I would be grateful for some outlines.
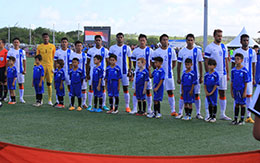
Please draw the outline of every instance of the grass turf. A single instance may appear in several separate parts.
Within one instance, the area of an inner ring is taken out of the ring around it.
[[[33,59],[28,57],[27,63],[28,67],[27,70],[25,88],[25,96],[26,104],[7,105],[6,102],[0,110],[0,141],[27,146],[56,150],[89,153],[128,155],[193,155],[216,154],[246,151],[260,149],[259,143],[255,141],[252,135],[252,124],[246,124],[243,126],[231,126],[230,122],[217,120],[215,124],[207,123],[201,120],[184,121],[175,119],[170,116],[170,111],[166,93],[162,102],[161,107],[163,117],[160,119],[148,119],[144,117],[129,115],[124,112],[124,99],[121,91],[120,102],[119,115],[107,115],[104,113],[90,113],[85,110],[80,112],[74,111],[69,111],[67,109],[57,109],[44,104],[41,108],[36,108],[31,105],[35,102],[34,90],[31,86]],[[233,101],[228,90],[227,95],[227,115],[233,117],[232,109]],[[175,96],[177,110],[178,110],[179,86],[176,85]],[[202,88],[201,92],[202,106],[202,115],[204,115],[204,100],[205,96]],[[44,96],[44,102],[47,103],[47,90]],[[53,90],[53,103],[55,96],[55,90]],[[130,89],[130,94],[133,95],[133,89]],[[193,116],[195,116],[195,105],[194,107]],[[66,102],[69,100],[66,95]]]

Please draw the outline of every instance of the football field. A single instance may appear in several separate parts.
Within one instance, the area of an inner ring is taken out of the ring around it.
[[[58,109],[47,105],[47,88],[45,89],[44,100],[44,106],[37,108],[32,106],[35,101],[35,94],[32,86],[32,78],[33,58],[27,58],[27,72],[25,80],[25,98],[26,104],[17,103],[16,105],[9,105],[5,102],[0,109],[0,141],[10,143],[27,146],[55,150],[88,153],[127,155],[195,155],[216,154],[238,152],[255,150],[260,149],[260,144],[252,137],[252,129],[253,125],[247,123],[243,126],[232,126],[229,121],[222,121],[217,119],[217,123],[207,123],[202,120],[198,120],[194,118],[190,121],[186,121],[175,119],[170,116],[170,110],[166,93],[165,93],[163,102],[161,104],[161,109],[163,116],[161,119],[149,119],[141,116],[129,115],[125,112],[123,95],[121,88],[119,114],[117,115],[108,115],[104,113],[91,113],[84,110],[80,112],[74,111],[68,111],[68,93],[65,99],[66,109]],[[233,118],[233,111],[232,107],[233,103],[229,89],[227,92],[227,115]],[[176,90],[174,91],[176,104],[176,109],[178,112],[178,101],[180,96],[179,89],[179,85],[176,85]],[[202,107],[201,111],[203,116],[205,115],[204,106],[204,101],[205,97],[203,89],[201,91]],[[193,117],[196,116],[195,106],[193,106]],[[53,104],[55,101],[55,91],[53,88]],[[17,89],[17,95],[16,100],[19,101],[18,86]],[[130,89],[131,98],[134,90]],[[218,106],[218,116],[220,111]]]

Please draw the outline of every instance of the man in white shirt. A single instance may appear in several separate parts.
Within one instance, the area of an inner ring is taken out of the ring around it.
[[[169,36],[165,34],[164,34],[160,36],[160,39],[161,47],[160,47],[154,51],[153,56],[152,58],[156,57],[160,57],[163,58],[163,62],[162,67],[164,69],[165,73],[164,87],[167,92],[168,96],[168,101],[170,105],[171,112],[171,116],[178,116],[178,113],[176,113],[175,108],[175,100],[173,92],[175,89],[174,81],[173,70],[176,64],[176,59],[177,61],[175,50],[169,46],[168,39],[169,41]]]
[[[89,87],[88,98],[88,102],[89,104],[87,109],[88,111],[92,110],[92,104],[93,92],[93,88],[91,87],[92,81],[93,70],[96,65],[94,63],[94,57],[97,55],[101,55],[102,57],[101,65],[105,73],[105,66],[109,66],[108,65],[109,50],[102,46],[102,39],[101,35],[96,35],[95,38],[95,45],[94,47],[89,49],[87,53],[87,77],[89,81]],[[103,97],[103,105],[102,103],[103,110],[108,111],[109,109],[110,108],[106,107],[106,93],[104,88]],[[106,86],[105,85],[104,81],[102,84],[102,87]]]
[[[115,54],[117,57],[117,63],[116,63],[121,69],[122,75],[122,79],[121,81],[123,86],[124,96],[125,102],[126,112],[131,112],[130,105],[129,107],[130,99],[130,95],[128,91],[129,82],[129,78],[131,74],[131,48],[128,46],[124,44],[124,34],[122,33],[118,33],[116,36],[117,44],[114,45],[110,47],[109,52],[109,54]],[[129,60],[128,65],[127,67],[127,59]]]
[[[221,44],[222,38],[222,30],[218,29],[215,29],[213,34],[214,38],[214,41],[205,48],[205,63],[204,61],[205,67],[205,71],[208,72],[208,59],[210,58],[216,60],[217,64],[215,70],[219,75],[219,84],[220,84],[218,88],[219,92],[219,96],[220,110],[221,111],[220,115],[220,119],[223,120],[231,120],[231,118],[225,115],[227,101],[226,98],[225,92],[227,89],[227,82],[230,78],[229,77],[228,58],[228,50],[226,46],[222,43]],[[209,115],[208,110],[208,104],[206,99],[205,101],[205,105],[206,115],[205,119],[208,119]]]
[[[26,56],[25,51],[19,48],[20,44],[20,39],[18,38],[14,38],[13,41],[14,48],[10,49],[8,52],[7,56],[7,60],[9,60],[10,55],[11,56],[15,57],[16,61],[15,62],[15,66],[17,70],[17,79],[19,87],[20,102],[22,103],[26,103],[25,102],[23,98],[24,94],[24,83],[25,81],[24,76],[26,73]],[[7,61],[7,65],[8,67],[8,63]]]
[[[244,56],[244,61],[243,59],[242,65],[248,70],[249,74],[249,83],[247,83],[247,95],[246,102],[246,106],[248,109],[250,105],[252,100],[253,90],[253,85],[257,84],[256,83],[255,78],[256,71],[256,67],[257,57],[255,51],[248,46],[249,44],[249,36],[246,34],[244,34],[240,36],[240,42],[242,46],[242,47],[235,50],[233,56],[236,56],[235,55],[235,54],[240,53]],[[245,122],[252,123],[254,123],[254,121],[251,117],[251,112],[249,111],[247,111],[247,118]],[[233,57],[232,58],[231,60],[232,64],[232,68],[236,67],[235,66],[235,62],[234,57]]]
[[[138,70],[137,61],[139,58],[143,58],[146,60],[146,64],[145,68],[149,71],[149,68],[151,61],[153,51],[150,47],[146,46],[147,42],[147,36],[143,34],[140,34],[138,38],[139,42],[139,47],[135,49],[134,50],[131,58],[133,62],[133,65],[135,69],[135,75]],[[147,103],[147,112],[148,114],[152,112],[151,110],[152,102],[152,96],[151,92],[152,86],[151,80],[150,78],[147,87],[146,97]],[[130,114],[134,114],[137,113],[137,102],[136,95],[134,92],[133,99],[133,108]],[[135,89],[135,78],[134,76],[133,88]]]
[[[200,93],[200,85],[203,81],[203,72],[202,65],[203,59],[201,50],[194,46],[195,44],[195,38],[193,34],[189,34],[186,36],[186,40],[187,46],[180,50],[178,56],[177,61],[178,59],[177,72],[177,83],[180,84],[181,84],[181,65],[183,64],[182,72],[186,70],[185,65],[185,61],[188,57],[189,58],[191,59],[193,64],[192,69],[193,70],[194,70],[197,76],[198,84],[194,86],[195,100],[195,104],[197,113],[196,116],[197,119],[203,119],[203,118],[200,113],[201,106]],[[182,118],[182,113],[184,104],[183,101],[183,97],[180,97],[179,104],[179,115],[175,118],[179,118],[178,119]]]

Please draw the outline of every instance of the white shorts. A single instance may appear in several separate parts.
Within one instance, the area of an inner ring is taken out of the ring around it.
[[[200,84],[198,84],[194,86],[194,94],[200,94]],[[180,85],[180,94],[182,94],[182,85]]]
[[[247,95],[253,95],[253,82],[252,81],[248,83],[247,84]]]
[[[220,75],[219,78],[219,84],[218,89],[221,90],[227,90],[227,75]]]
[[[122,74],[122,78],[121,81],[123,86],[129,86],[129,77],[127,77],[127,74]]]
[[[25,82],[24,75],[25,74],[19,73],[17,75],[17,81],[19,84],[23,84]]]
[[[170,78],[165,78],[164,83],[164,87],[166,91],[171,90],[175,90],[174,77]]]
[[[68,74],[68,73],[65,72],[65,83],[67,86],[71,84],[70,78]]]
[[[83,79],[82,88],[80,89],[85,90],[86,90],[88,85],[85,79]]]
[[[151,90],[152,88],[152,82],[150,78],[149,79],[147,86],[147,90]],[[134,80],[132,86],[133,89],[135,89],[135,82],[136,76],[134,76]]]
[[[93,72],[93,68],[91,68],[90,73],[90,79],[88,81],[88,85],[91,86],[92,84]],[[105,82],[106,81],[102,80],[102,86],[105,86]],[[105,77],[105,72],[104,70],[103,80]]]

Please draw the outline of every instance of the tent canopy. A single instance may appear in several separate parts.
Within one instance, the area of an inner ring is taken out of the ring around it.
[[[241,32],[240,32],[238,36],[236,36],[236,38],[232,40],[232,41],[227,44],[227,47],[230,48],[237,48],[241,47],[240,38],[241,35],[244,34],[248,34],[248,33],[245,28],[244,26]],[[252,38],[251,36],[249,39],[249,47],[254,47],[252,46],[257,45],[259,46]]]

